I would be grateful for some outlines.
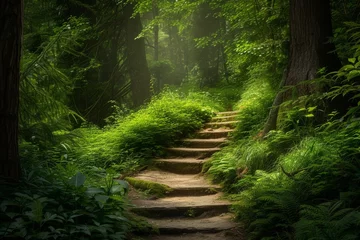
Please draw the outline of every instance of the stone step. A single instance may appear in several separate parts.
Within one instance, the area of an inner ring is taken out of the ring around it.
[[[214,117],[210,120],[213,122],[217,122],[230,121],[236,120],[237,116],[238,115],[231,115],[227,116],[220,116]]]
[[[204,126],[206,128],[218,128],[225,127],[232,128],[236,127],[236,124],[240,122],[238,121],[229,121],[225,122],[213,122],[205,123]]]
[[[246,238],[243,233],[243,232],[240,233],[230,230],[227,231],[225,231],[218,233],[212,233],[214,234],[208,233],[188,233],[173,235],[171,235],[149,236],[145,238],[141,237],[141,239],[148,240],[245,240]]]
[[[211,148],[223,146],[227,141],[226,138],[217,138],[213,139],[184,139],[183,141],[183,145],[187,147],[194,148]]]
[[[211,184],[201,175],[195,174],[189,175],[191,174],[178,174],[169,172],[165,172],[157,170],[146,170],[137,174],[137,175],[133,177],[140,180],[154,182],[166,185],[173,190],[165,195],[170,196],[198,196],[214,194],[218,192],[221,188],[219,185]]]
[[[220,116],[230,116],[237,115],[241,112],[237,110],[238,111],[231,111],[219,112],[215,115]]]
[[[216,233],[236,228],[237,224],[232,221],[234,217],[232,214],[226,213],[228,214],[222,214],[217,216],[200,218],[175,218],[153,219],[146,219],[149,223],[158,229],[160,234],[173,234],[196,233]]]
[[[202,167],[205,160],[201,160],[194,158],[180,158],[176,159],[157,159],[153,160],[155,166],[160,169],[164,171],[167,171],[172,173],[185,174],[197,174],[201,172],[202,171]]]
[[[214,129],[210,128],[208,129],[207,129],[197,132],[195,135],[196,138],[207,139],[222,138],[226,137],[234,131],[233,129],[226,129],[222,128]]]
[[[197,217],[203,214],[209,216],[216,216],[228,212],[229,208],[231,205],[228,201],[218,199],[222,194],[212,194],[214,195],[198,196],[194,196],[172,197],[162,198],[154,200],[133,200],[132,203],[136,206],[131,209],[131,211],[139,215],[151,218],[178,217]]]
[[[195,157],[201,159],[207,158],[211,156],[212,154],[221,150],[220,148],[189,148],[180,147],[176,148],[169,148],[165,149],[167,150],[169,156],[188,157]]]

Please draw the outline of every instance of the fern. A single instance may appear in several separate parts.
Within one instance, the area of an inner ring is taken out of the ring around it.
[[[294,224],[295,230],[295,238],[298,240],[306,240],[310,239],[323,240],[331,240],[344,239],[346,240],[359,239],[360,235],[360,231],[358,227],[360,223],[360,212],[351,208],[343,208],[343,202],[339,201],[333,202],[326,202],[316,206],[303,205],[301,211],[300,210],[301,219]]]
[[[87,32],[89,27],[83,19],[72,18],[57,30],[56,34],[50,38],[49,42],[45,43],[43,48],[39,49],[40,52],[36,55],[29,52],[25,52],[22,62],[22,66],[20,88],[20,93],[21,100],[20,111],[21,129],[23,132],[22,136],[27,139],[36,137],[44,142],[55,139],[53,132],[58,130],[70,129],[70,121],[81,118],[77,113],[68,107],[68,94],[72,92],[73,86],[73,80],[69,78],[66,72],[58,66],[59,57],[64,51],[73,55],[81,54],[76,51],[80,41]]]

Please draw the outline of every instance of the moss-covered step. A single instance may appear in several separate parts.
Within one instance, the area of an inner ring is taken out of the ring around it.
[[[227,116],[217,116],[212,118],[211,121],[212,122],[221,122],[232,121],[236,120],[237,116],[238,115],[231,115]]]
[[[153,160],[154,165],[161,170],[173,173],[184,174],[197,174],[201,172],[202,171],[202,167],[205,161],[206,160],[201,160],[194,158],[177,158],[175,159],[157,159]]]
[[[229,208],[232,205],[227,200],[219,200],[220,194],[213,194],[215,195],[195,196],[173,197],[168,197],[155,200],[133,200],[132,203],[136,206],[131,209],[131,211],[139,215],[151,218],[178,217],[197,217],[201,215],[212,216],[216,216],[228,212]]]
[[[226,138],[217,138],[213,139],[184,139],[182,142],[183,145],[187,147],[194,148],[211,148],[224,146],[227,142]]]
[[[147,191],[147,193],[152,195],[158,198],[163,197],[169,194],[174,190],[168,186],[164,184],[159,183],[152,181],[145,180],[132,177],[126,177],[125,179],[130,185],[136,189],[144,191]]]
[[[235,131],[232,129],[221,128],[215,129],[209,128],[200,131],[196,133],[194,137],[196,138],[207,139],[224,138],[228,137],[228,135]]]
[[[137,179],[139,181],[150,182],[159,184],[162,186],[166,186],[172,190],[166,192],[166,196],[199,196],[206,195],[215,194],[219,191],[221,187],[219,185],[211,184],[207,181],[201,175],[195,174],[189,175],[191,174],[178,174],[174,173],[155,170],[146,170],[136,175],[133,179]]]
[[[174,218],[154,219],[148,218],[147,221],[149,223],[153,226],[158,230],[160,234],[175,234],[194,233],[198,232],[199,233],[217,233],[223,231],[230,230],[239,226],[235,223],[233,221],[234,216],[228,212],[227,214],[223,214],[216,216],[211,217],[191,218]]]
[[[210,157],[212,154],[221,150],[221,148],[192,148],[179,147],[175,148],[167,148],[166,150],[168,154],[168,156],[183,157],[194,157],[203,159],[206,158]]]
[[[221,128],[223,127],[232,128],[236,127],[236,124],[240,122],[238,121],[228,121],[224,122],[213,122],[205,123],[204,127],[207,128]]]

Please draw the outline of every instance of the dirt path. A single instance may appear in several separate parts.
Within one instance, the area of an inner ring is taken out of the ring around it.
[[[132,211],[144,218],[159,230],[159,235],[149,236],[142,236],[142,239],[155,240],[178,240],[176,239],[199,240],[203,239],[210,240],[224,240],[245,239],[238,224],[233,221],[233,215],[227,211],[231,204],[226,200],[222,199],[221,187],[217,185],[212,184],[201,175],[202,166],[212,154],[218,151],[226,144],[228,135],[236,123],[235,118],[237,112],[219,112],[216,118],[215,116],[210,123],[205,124],[205,129],[198,132],[193,139],[184,139],[180,147],[172,148],[167,149],[168,153],[168,158],[154,160],[154,169],[142,171],[135,178],[143,181],[163,184],[171,188],[163,198],[144,199],[140,197],[133,197],[132,202],[135,206]]]

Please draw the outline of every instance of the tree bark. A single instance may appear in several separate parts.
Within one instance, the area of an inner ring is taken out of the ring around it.
[[[159,60],[159,26],[157,23],[154,27],[154,60],[157,61]],[[153,0],[152,4],[153,4],[152,10],[153,14],[153,19],[155,19],[159,14],[159,8],[156,0]]]
[[[312,93],[312,92],[321,90],[316,88],[314,84],[303,84],[299,85],[302,81],[315,79],[317,76],[317,71],[321,68],[325,67],[329,71],[336,70],[340,66],[340,62],[336,54],[334,53],[335,47],[329,40],[332,35],[331,13],[330,0],[290,0],[290,52],[287,73],[284,83],[284,87],[297,86],[291,90],[278,92],[277,101],[273,102],[279,105],[271,107],[275,110],[281,103],[287,100],[292,96],[296,97]],[[273,115],[266,125],[266,129],[264,129],[264,135],[271,130],[276,129],[276,122]],[[274,114],[274,110],[270,113]],[[277,111],[276,116],[277,119]]]
[[[23,0],[2,0],[0,3],[0,177],[8,181],[18,181],[21,173],[20,168],[20,164],[18,152],[18,120],[19,98],[20,63],[23,23]]]
[[[146,58],[145,47],[145,42],[143,37],[137,38],[142,30],[142,26],[139,13],[132,17],[134,10],[134,4],[128,3],[124,10],[124,14],[126,21],[126,32],[127,54],[128,71],[131,79],[131,87],[133,103],[136,108],[150,99],[150,80],[151,78]]]
[[[210,86],[214,86],[220,79],[219,72],[219,46],[214,46],[210,43],[208,43],[203,46],[197,47],[194,50],[194,58],[199,68],[199,72],[201,80],[200,87]],[[202,38],[207,37],[211,38],[213,34],[220,30],[220,20],[216,17],[217,9],[212,9],[209,3],[205,2],[200,4],[197,11],[194,15],[193,34],[194,38]]]

